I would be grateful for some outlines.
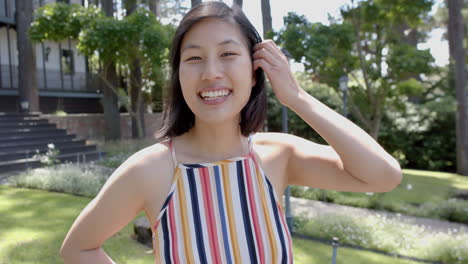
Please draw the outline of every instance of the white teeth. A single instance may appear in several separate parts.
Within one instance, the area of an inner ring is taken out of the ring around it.
[[[221,90],[223,91],[216,91],[202,92],[201,95],[203,98],[208,99],[213,98],[226,96],[226,95],[230,94],[230,91],[226,90]]]

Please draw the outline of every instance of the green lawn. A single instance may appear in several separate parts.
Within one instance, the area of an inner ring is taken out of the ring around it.
[[[79,197],[71,195],[37,190],[23,189],[0,186],[0,264],[57,263],[63,263],[57,254],[66,233],[79,212],[90,202],[90,198]],[[154,258],[151,251],[146,247],[139,244],[130,238],[132,231],[132,224],[129,224],[120,232],[106,242],[104,249],[117,263],[154,263]],[[332,249],[330,246],[297,238],[294,238],[294,247],[295,263],[303,264],[324,263],[330,263]],[[340,248],[338,252],[338,263],[356,264],[361,263],[393,263],[397,264],[404,263],[417,263],[397,259],[373,253],[348,249]]]
[[[431,171],[413,170],[403,170],[404,176],[402,183],[396,189],[389,193],[387,198],[397,202],[409,202],[421,204],[427,201],[437,201],[446,200],[454,189],[468,189],[468,177],[461,176],[457,174]],[[409,183],[413,189],[409,190],[408,188]]]
[[[382,194],[378,194],[330,191],[317,189],[311,189],[304,191],[293,192],[292,195],[309,199],[331,201],[335,203],[361,207],[371,207],[373,200],[379,199],[386,204],[398,204],[402,206],[420,205],[429,202],[438,202],[445,201],[450,198],[454,190],[459,189],[468,189],[468,177],[464,177],[456,174],[450,173],[416,170],[403,170],[404,177],[399,186],[390,192]],[[302,188],[295,185],[294,188]]]

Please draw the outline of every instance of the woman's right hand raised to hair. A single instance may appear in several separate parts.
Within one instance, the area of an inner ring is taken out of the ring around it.
[[[257,70],[259,67],[263,69],[269,80],[275,95],[282,104],[289,107],[294,105],[294,101],[299,96],[302,89],[298,84],[290,69],[287,57],[283,53],[273,40],[266,40],[255,45],[253,49],[253,56],[254,60],[253,65],[253,70]]]

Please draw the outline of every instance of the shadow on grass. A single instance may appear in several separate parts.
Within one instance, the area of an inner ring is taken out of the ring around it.
[[[78,215],[91,200],[90,198],[73,196],[73,195],[36,190],[13,188],[0,186],[0,264],[21,263],[64,263],[59,255],[59,249],[69,229]],[[139,244],[131,238],[133,224],[130,223],[119,232],[105,242],[103,248],[117,263],[126,263],[145,264],[154,263],[154,258],[149,248]]]

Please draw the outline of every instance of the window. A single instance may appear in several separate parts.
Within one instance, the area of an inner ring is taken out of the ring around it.
[[[61,52],[61,60],[62,70],[64,74],[73,74],[74,72],[74,65],[73,52],[72,50],[68,50],[62,49]]]

